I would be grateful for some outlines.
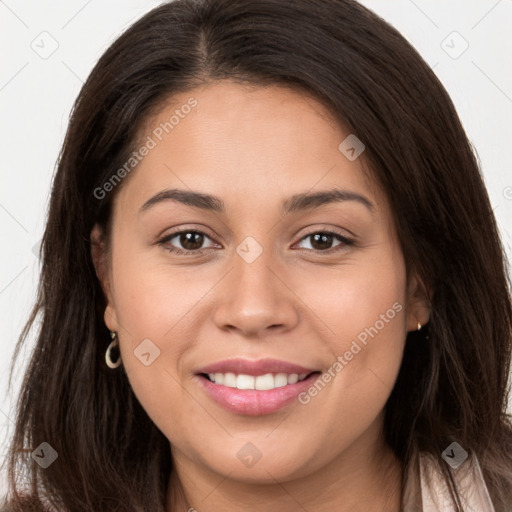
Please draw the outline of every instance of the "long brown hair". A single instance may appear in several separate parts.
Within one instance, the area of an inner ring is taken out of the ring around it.
[[[454,440],[478,458],[497,512],[512,511],[512,426],[506,413],[512,338],[512,309],[504,253],[478,164],[447,92],[421,57],[395,29],[354,0],[176,0],[153,9],[122,34],[101,57],[76,99],[54,180],[42,248],[42,269],[36,306],[18,342],[12,366],[29,331],[40,321],[35,349],[28,367],[17,406],[16,426],[9,454],[10,510],[43,510],[45,500],[61,511],[163,511],[167,484],[172,470],[169,442],[149,418],[134,395],[122,367],[111,372],[103,361],[109,338],[103,319],[105,300],[91,260],[90,231],[96,222],[108,227],[113,197],[123,184],[100,200],[94,192],[113,176],[134,149],[141,126],[162,102],[175,94],[214,80],[233,79],[258,84],[281,84],[302,89],[322,101],[339,121],[365,143],[364,161],[390,201],[409,273],[414,271],[433,293],[429,326],[408,336],[400,374],[386,407],[385,437],[404,465],[421,451],[430,452],[445,469],[440,453]],[[58,452],[58,460],[45,470],[33,461],[29,453],[45,441]],[[459,510],[464,510],[458,495],[453,496]],[[446,479],[452,478],[450,471],[442,470]]]

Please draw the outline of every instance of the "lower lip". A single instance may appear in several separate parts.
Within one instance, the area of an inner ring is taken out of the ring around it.
[[[222,406],[231,411],[240,414],[251,416],[258,416],[273,413],[283,408],[295,400],[299,394],[311,386],[319,375],[315,373],[302,381],[269,390],[242,390],[221,385],[215,384],[208,379],[199,375],[196,376],[200,384],[210,397]]]

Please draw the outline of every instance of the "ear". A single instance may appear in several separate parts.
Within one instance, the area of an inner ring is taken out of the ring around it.
[[[91,255],[95,270],[106,300],[107,304],[104,314],[104,321],[108,328],[112,331],[118,332],[118,322],[113,297],[111,275],[111,266],[109,262],[109,256],[102,228],[97,224],[95,224],[90,235]]]
[[[430,318],[431,302],[431,294],[424,283],[416,275],[412,275],[409,281],[408,288],[408,306],[407,329],[409,331],[417,331],[419,322],[423,326],[427,324]]]

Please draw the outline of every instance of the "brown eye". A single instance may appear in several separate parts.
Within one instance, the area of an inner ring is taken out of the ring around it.
[[[184,249],[189,250],[194,250],[198,249],[202,246],[204,238],[204,234],[197,232],[184,232],[178,235],[179,241],[182,245]]]
[[[169,252],[179,254],[201,254],[206,248],[213,247],[213,242],[210,246],[202,247],[206,240],[212,240],[205,233],[195,230],[181,230],[183,231],[176,232],[166,236],[157,242],[164,246]]]
[[[301,242],[310,239],[310,247],[305,249],[321,252],[332,252],[343,249],[348,245],[353,245],[353,242],[347,238],[337,233],[324,231],[312,233],[302,238]],[[332,244],[336,239],[341,242],[333,246]]]

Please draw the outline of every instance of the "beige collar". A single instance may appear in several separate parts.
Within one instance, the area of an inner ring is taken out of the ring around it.
[[[456,512],[450,497],[450,490],[443,477],[437,462],[431,454],[422,452],[418,461],[412,461],[410,465],[402,502],[402,512]],[[466,512],[495,512],[478,460],[474,454],[468,458],[459,468],[453,469],[448,465],[448,469],[452,474]]]

